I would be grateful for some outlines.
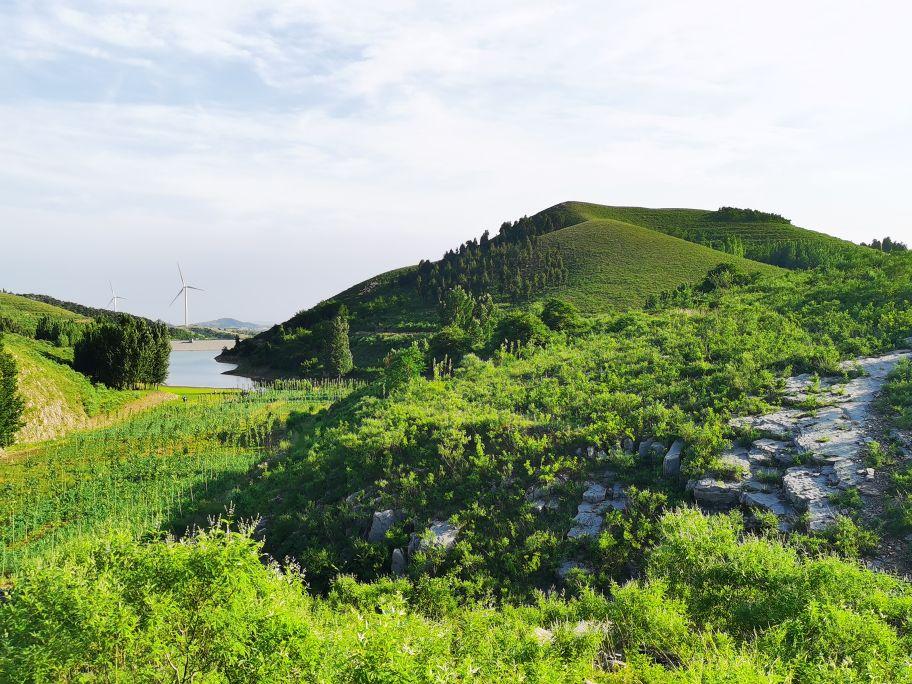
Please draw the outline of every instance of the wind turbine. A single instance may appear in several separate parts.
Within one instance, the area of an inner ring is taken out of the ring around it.
[[[184,328],[188,327],[188,291],[193,290],[204,291],[200,288],[196,287],[187,284],[184,279],[179,263],[178,264],[178,268],[182,286],[181,288],[169,306],[172,306],[183,293],[184,299]]]
[[[111,291],[112,296],[108,303],[108,307],[113,306],[113,310],[116,314],[118,310],[117,308],[118,302],[127,298],[121,297],[116,295],[112,282],[109,279],[109,284]]]

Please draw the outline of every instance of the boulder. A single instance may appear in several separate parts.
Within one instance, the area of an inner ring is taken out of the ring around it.
[[[741,503],[747,507],[771,512],[780,517],[787,515],[789,510],[786,504],[779,495],[773,493],[757,492],[749,491],[743,493],[740,499]]]
[[[575,570],[579,570],[585,573],[591,572],[591,568],[577,561],[569,560],[563,562],[556,568],[555,573],[556,578],[561,581],[564,582],[571,572]]]
[[[572,527],[568,533],[568,538],[594,537],[600,533],[603,517],[593,511],[583,511],[578,513],[574,520],[576,524]]]
[[[680,474],[681,466],[681,455],[684,444],[682,440],[678,439],[671,446],[663,459],[663,475],[667,477],[675,477]]]
[[[655,439],[649,438],[640,442],[638,449],[638,456],[641,458],[645,458],[649,453],[650,448]]]
[[[737,483],[729,483],[710,477],[698,479],[693,488],[693,494],[696,501],[701,505],[708,508],[725,508],[735,506],[739,501],[741,489]]]
[[[419,551],[426,551],[432,548],[440,548],[446,550],[450,549],[455,545],[459,530],[456,526],[447,521],[433,521],[430,526],[428,532],[423,535],[413,534],[409,544],[408,550],[411,555]]]
[[[391,573],[395,576],[401,576],[405,574],[406,566],[406,560],[402,549],[397,548],[392,551],[391,566]]]
[[[387,532],[396,524],[404,518],[403,512],[399,510],[388,509],[383,511],[374,512],[367,540],[372,543],[379,543],[385,540]]]
[[[633,452],[634,443],[632,439],[628,437],[624,437],[621,441],[621,448],[624,452],[629,453]]]
[[[606,495],[606,489],[603,485],[596,483],[592,483],[583,494],[583,501],[591,503],[597,503],[603,501]]]

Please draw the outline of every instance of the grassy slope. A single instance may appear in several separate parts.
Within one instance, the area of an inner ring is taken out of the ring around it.
[[[19,389],[26,402],[25,425],[17,435],[17,442],[22,443],[53,438],[73,429],[86,425],[92,417],[115,410],[145,393],[132,391],[117,391],[94,385],[84,376],[71,368],[72,349],[56,347],[49,343],[14,334],[5,334],[4,345],[13,355],[17,363],[19,373],[18,382]],[[56,319],[87,323],[91,320],[82,315],[44,302],[0,292],[0,315],[11,319],[24,329],[33,331],[39,319],[46,315]]]
[[[0,316],[8,317],[24,328],[33,331],[39,319],[46,315],[56,319],[80,322],[87,322],[91,320],[84,316],[46,303],[7,293],[0,293]]]
[[[850,243],[823,233],[780,222],[753,222],[739,223],[717,220],[713,211],[681,208],[654,209],[638,207],[618,207],[579,202],[564,202],[544,211],[560,217],[566,221],[574,223],[598,219],[610,219],[638,225],[686,240],[719,243],[730,237],[739,237],[747,246],[779,241],[793,241],[839,245],[849,248],[858,247]]]
[[[16,360],[19,372],[18,383],[19,390],[26,402],[25,425],[17,435],[17,443],[30,442],[52,438],[74,429],[85,426],[91,417],[118,409],[126,403],[141,396],[145,392],[112,390],[101,386],[93,385],[86,377],[72,369],[67,363],[72,357],[72,350],[57,348],[45,342],[9,334],[4,336],[4,345]]]
[[[612,207],[579,202],[566,202],[542,211],[565,228],[543,236],[545,242],[561,249],[570,275],[567,285],[540,293],[536,298],[557,295],[573,301],[589,314],[641,306],[648,294],[659,293],[685,283],[697,284],[709,269],[723,262],[737,263],[745,270],[773,274],[779,269],[712,248],[735,236],[743,241],[748,255],[762,253],[764,246],[785,241],[839,246],[848,249],[863,249],[830,236],[780,222],[734,222],[722,220],[713,211],[693,209],[652,209],[632,207]],[[357,368],[375,366],[391,348],[401,347],[416,336],[431,331],[436,323],[436,308],[419,298],[407,277],[416,267],[406,267],[374,276],[332,298],[346,304],[350,312],[352,350]],[[239,360],[243,369],[269,375],[295,374],[298,359],[303,356],[298,342],[283,340],[277,326],[255,337],[247,349],[255,352]],[[283,324],[286,331],[301,327],[301,313]]]
[[[774,274],[781,269],[727,254],[643,227],[608,219],[594,219],[543,235],[544,243],[560,249],[569,273],[569,283],[552,292],[573,302],[584,311],[594,313],[613,308],[625,308],[642,305],[647,296],[669,290],[685,283],[698,284],[709,270],[723,262],[735,264],[745,271]]]

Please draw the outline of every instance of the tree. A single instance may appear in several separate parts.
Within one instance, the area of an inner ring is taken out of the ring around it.
[[[326,366],[328,371],[334,375],[341,377],[351,371],[354,366],[352,354],[350,348],[348,315],[347,308],[343,305],[334,317],[329,321],[326,345]]]
[[[11,354],[4,350],[2,335],[0,335],[0,448],[13,444],[15,434],[24,424],[21,418],[24,408],[24,402],[17,390],[17,369],[15,361]]]
[[[559,331],[567,331],[572,330],[578,327],[580,323],[580,317],[578,309],[571,303],[557,298],[550,298],[544,305],[541,317],[542,321],[552,330]]]
[[[148,322],[144,319],[123,316],[113,319],[106,319],[90,327],[74,348],[74,368],[98,382],[120,389],[161,384],[167,377],[170,352],[170,341],[167,328],[164,324]]]

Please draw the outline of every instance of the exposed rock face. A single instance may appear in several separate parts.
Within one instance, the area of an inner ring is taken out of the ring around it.
[[[577,514],[574,518],[574,524],[568,533],[568,538],[596,537],[600,533],[604,520],[604,514],[611,509],[621,511],[626,509],[627,499],[623,489],[619,484],[611,482],[612,474],[605,473],[601,482],[590,482],[583,494],[583,501],[579,504]]]
[[[680,474],[681,466],[681,456],[684,444],[682,440],[679,439],[674,442],[665,455],[663,459],[663,475],[667,477],[675,477]]]
[[[592,483],[583,494],[583,502],[596,503],[603,501],[606,495],[606,488],[602,485],[598,483]]]
[[[710,477],[698,479],[693,487],[693,494],[696,501],[703,506],[714,509],[729,508],[738,503],[740,496],[740,484],[728,482]]]
[[[739,502],[747,508],[771,511],[785,521],[791,520],[801,513],[807,513],[811,530],[821,530],[832,524],[839,512],[832,503],[835,494],[855,486],[864,495],[865,484],[874,478],[873,470],[865,467],[862,456],[869,440],[865,423],[870,414],[873,401],[891,370],[901,359],[912,357],[910,352],[901,351],[874,358],[865,358],[843,364],[843,369],[865,374],[846,382],[838,378],[816,379],[806,373],[786,380],[783,400],[802,404],[806,409],[785,409],[764,416],[737,418],[730,421],[733,426],[750,430],[764,436],[753,441],[746,455],[749,476],[742,482]],[[694,484],[693,493],[698,502],[715,502],[718,506],[725,497],[717,483],[705,483],[702,479]],[[744,455],[738,448],[727,453],[727,462],[744,464]]]
[[[390,509],[382,511],[378,511],[373,514],[372,522],[367,538],[370,543],[379,543],[385,540],[387,532],[396,524],[404,518],[403,512],[397,510]]]

